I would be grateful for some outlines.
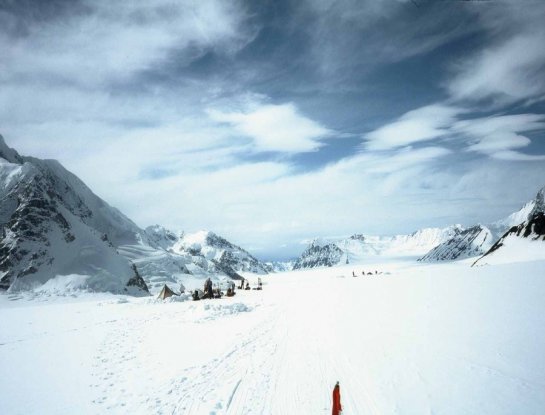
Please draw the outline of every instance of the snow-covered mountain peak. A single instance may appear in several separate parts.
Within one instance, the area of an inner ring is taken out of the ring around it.
[[[153,225],[146,227],[145,231],[151,243],[163,249],[167,250],[171,248],[175,243],[179,241],[179,236],[172,231],[160,225]]]
[[[184,234],[181,238],[183,241],[184,245],[189,247],[192,246],[195,248],[213,244],[215,240],[219,237],[214,233],[210,231],[205,230],[201,230],[196,232]]]
[[[332,239],[330,238],[317,237],[312,239],[308,242],[308,246],[311,247],[323,247],[329,245],[332,241]]]
[[[540,189],[536,196],[535,201],[535,205],[532,214],[539,213],[545,213],[545,187],[542,187],[544,188]]]

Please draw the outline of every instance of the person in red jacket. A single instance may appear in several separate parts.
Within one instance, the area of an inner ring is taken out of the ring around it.
[[[333,400],[332,415],[340,415],[342,409],[340,397],[340,389],[339,382],[337,382],[333,390]]]

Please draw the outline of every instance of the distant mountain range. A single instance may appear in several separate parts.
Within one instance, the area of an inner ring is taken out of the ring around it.
[[[455,260],[485,255],[491,257],[488,253],[492,249],[499,250],[500,254],[495,254],[496,259],[500,256],[502,251],[506,251],[505,245],[513,245],[513,238],[527,238],[527,240],[540,240],[526,235],[539,235],[540,223],[540,217],[534,216],[545,211],[544,194],[545,188],[539,191],[536,198],[525,204],[522,208],[503,219],[487,225],[480,224],[465,228],[459,225],[455,225],[445,228],[429,228],[420,230],[408,235],[399,235],[391,237],[385,237],[356,234],[348,238],[327,239],[319,238],[313,240],[301,255],[294,263],[293,269],[300,269],[320,267],[324,266],[329,267],[343,264],[358,263],[373,257],[417,258],[421,261],[433,262],[438,261]],[[533,256],[518,254],[520,258],[539,257],[536,252],[545,252],[545,245],[537,244],[531,244]],[[532,226],[533,231],[528,231],[528,226]],[[504,234],[509,230],[510,236]]]
[[[57,276],[86,276],[83,289],[140,295],[149,295],[149,288],[155,288],[165,282],[179,283],[189,276],[201,278],[206,276],[240,278],[239,272],[267,273],[272,271],[271,267],[261,262],[246,251],[211,232],[178,235],[159,226],[142,229],[127,217],[94,194],[83,182],[56,161],[21,156],[7,145],[0,135],[0,289],[12,291],[32,289]]]
[[[458,224],[447,228],[428,228],[420,230],[408,235],[399,235],[388,237],[356,234],[344,239],[314,239],[294,264],[294,269],[312,268],[322,266],[331,266],[342,264],[358,263],[367,259],[380,256],[386,257],[411,258],[415,259],[423,255],[441,243],[451,238],[462,230]]]
[[[206,277],[240,279],[243,272],[264,273],[357,263],[376,257],[414,258],[423,261],[439,261],[478,257],[475,266],[517,260],[545,259],[544,188],[518,211],[499,221],[486,225],[479,224],[468,228],[456,225],[445,228],[426,228],[410,234],[388,237],[357,234],[347,238],[318,238],[311,241],[300,257],[293,261],[264,263],[242,248],[209,231],[190,233],[176,233],[157,225],[142,229],[127,217],[94,194],[83,182],[56,161],[22,156],[7,146],[0,135],[0,289],[11,291],[33,289],[59,276],[73,276],[85,289],[146,296],[151,291],[157,291],[166,283],[176,286],[189,279],[201,279]]]

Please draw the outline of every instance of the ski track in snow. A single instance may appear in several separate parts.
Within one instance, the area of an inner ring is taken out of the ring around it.
[[[542,280],[545,262],[516,266],[469,268],[467,263],[444,265],[384,265],[384,275],[352,278],[352,268],[343,267],[266,276],[264,291],[238,291],[235,298],[194,302],[170,302],[110,296],[10,300],[0,297],[0,390],[4,391],[0,406],[0,414],[88,413],[214,415],[257,414],[330,414],[333,383],[340,381],[344,414],[482,414],[505,415],[514,413],[545,414],[545,362],[542,351],[545,346],[543,327],[545,284]]]

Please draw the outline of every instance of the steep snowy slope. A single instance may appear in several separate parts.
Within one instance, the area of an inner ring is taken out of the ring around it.
[[[481,225],[477,225],[461,231],[449,239],[434,248],[418,261],[436,261],[460,259],[480,255],[491,247],[496,238],[489,228]]]
[[[480,256],[487,252],[502,235],[509,229],[531,219],[536,213],[545,211],[545,204],[544,199],[545,187],[537,193],[536,198],[528,202],[519,210],[511,214],[505,218],[488,225],[477,225],[467,229],[455,235],[450,239],[439,245],[433,249],[418,260],[425,261],[433,261],[452,260]]]
[[[79,274],[88,276],[84,284],[88,289],[99,291],[147,293],[147,287],[128,261],[118,254],[113,243],[124,241],[140,241],[143,235],[135,224],[97,197],[78,179],[66,170],[56,161],[22,157],[14,150],[8,147],[0,135],[0,225],[1,229],[0,252],[0,288],[12,291],[31,288],[59,275]]]
[[[384,236],[376,236],[357,234],[345,239],[330,240],[326,239],[314,239],[294,264],[293,269],[313,268],[323,266],[333,266],[339,264],[359,263],[367,259],[378,256],[385,257],[416,257],[424,254],[434,247],[461,231],[460,225],[456,225],[444,229],[436,228],[425,228],[408,235]]]
[[[501,237],[482,257],[475,261],[474,265],[496,264],[528,261],[545,260],[545,213],[541,211],[532,214],[530,218],[526,221],[517,226],[514,226]]]

